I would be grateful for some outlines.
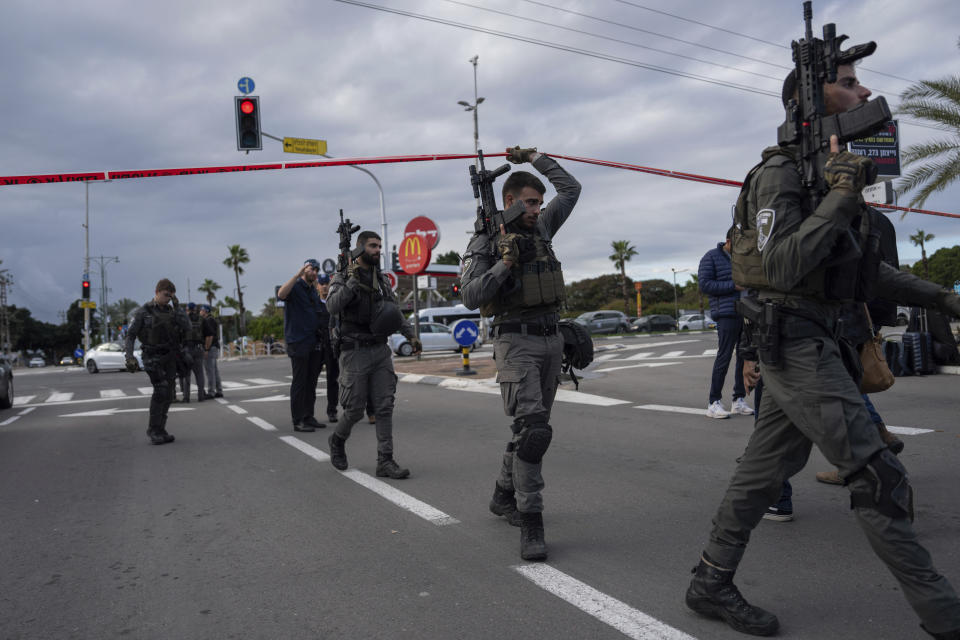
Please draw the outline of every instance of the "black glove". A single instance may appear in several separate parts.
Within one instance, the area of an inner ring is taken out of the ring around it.
[[[537,148],[520,148],[519,145],[512,148],[507,148],[506,150],[507,156],[506,157],[509,162],[516,164],[526,163],[531,161],[531,156],[537,152]]]
[[[136,359],[132,357],[127,357],[125,361],[126,370],[132,373],[136,373],[138,371],[139,367],[138,363]]]
[[[878,169],[870,158],[852,153],[848,151],[841,151],[836,153],[831,153],[825,165],[824,172],[824,178],[831,189],[840,189],[860,193],[864,187],[874,183],[878,174]]]

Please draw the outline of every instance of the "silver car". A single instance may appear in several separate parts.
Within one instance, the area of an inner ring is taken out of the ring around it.
[[[602,310],[598,311],[586,312],[574,319],[575,322],[586,327],[590,333],[622,333],[630,330],[631,327],[629,318],[623,312],[611,310]]]
[[[716,329],[716,324],[708,314],[688,314],[680,316],[678,322],[678,326],[681,331],[686,330],[693,330]]]
[[[94,374],[104,370],[121,370],[126,369],[124,347],[120,343],[114,342],[102,343],[91,349],[85,356],[84,360],[86,369],[89,373]],[[140,349],[135,349],[134,355],[141,370],[143,366]]]
[[[424,352],[431,351],[443,351],[460,352],[462,348],[455,340],[451,328],[445,325],[437,323],[420,323],[420,339],[423,345]],[[409,356],[413,354],[413,347],[402,334],[397,333],[390,336],[388,340],[390,347],[398,356]],[[479,340],[471,346],[471,350],[477,348],[482,344]]]

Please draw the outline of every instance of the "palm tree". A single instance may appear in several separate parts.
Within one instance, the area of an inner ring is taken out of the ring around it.
[[[925,243],[935,238],[934,234],[926,234],[922,229],[918,229],[916,234],[909,236],[910,240],[915,246],[919,246],[921,250],[924,279],[929,280],[929,276],[927,256],[925,250]]]
[[[621,277],[622,292],[624,300],[624,312],[629,315],[629,298],[627,290],[625,269],[625,265],[633,256],[638,255],[637,250],[630,245],[629,241],[623,240],[618,240],[611,243],[614,253],[608,257],[620,271]]]
[[[915,163],[921,163],[904,176],[898,188],[900,194],[921,186],[908,205],[922,207],[929,196],[944,189],[960,177],[960,76],[948,76],[938,80],[922,81],[909,87],[900,94],[901,101],[897,113],[928,121],[937,127],[952,134],[952,139],[937,140],[908,147],[902,154],[902,160],[905,166]]]
[[[206,294],[207,304],[212,306],[214,300],[216,296],[215,293],[217,290],[222,289],[220,285],[211,279],[207,278],[202,285],[198,287],[198,291]]]
[[[246,250],[238,245],[232,245],[227,248],[230,253],[229,257],[222,261],[224,265],[234,270],[236,280],[238,300],[238,311],[240,315],[240,329],[241,335],[246,335],[245,330],[245,309],[243,303],[243,296],[239,281],[239,275],[245,273],[241,265],[249,263],[250,259]]]

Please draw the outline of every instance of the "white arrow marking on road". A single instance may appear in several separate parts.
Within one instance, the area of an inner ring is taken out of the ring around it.
[[[692,408],[662,405],[652,404],[645,405],[640,405],[633,408],[639,409],[689,414],[698,415],[706,415],[706,409],[696,409]]]
[[[516,571],[535,584],[631,638],[635,640],[696,640],[693,637],[616,599],[597,590],[565,573],[545,564],[526,564],[511,567]]]
[[[612,406],[622,404],[629,404],[629,401],[622,400],[570,390],[559,389],[555,397],[556,401],[599,406]],[[498,395],[501,393],[498,385],[480,381],[465,380],[457,378],[448,378],[441,381],[439,386],[450,389],[460,390]],[[409,381],[409,377],[402,380]]]
[[[62,414],[57,417],[79,417],[102,416],[109,416],[120,413],[148,412],[150,408],[146,407],[145,408],[127,409],[119,409],[115,408],[68,414]],[[169,412],[193,411],[193,408],[179,407],[169,408]]]

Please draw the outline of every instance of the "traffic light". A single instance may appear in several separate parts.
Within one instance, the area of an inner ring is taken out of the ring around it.
[[[90,300],[90,280],[82,280],[82,300]]]
[[[237,139],[237,147],[239,151],[262,150],[261,122],[258,96],[235,96],[235,108]]]
[[[456,283],[455,283],[451,285],[451,296],[455,298],[461,297],[460,296],[460,285]]]

